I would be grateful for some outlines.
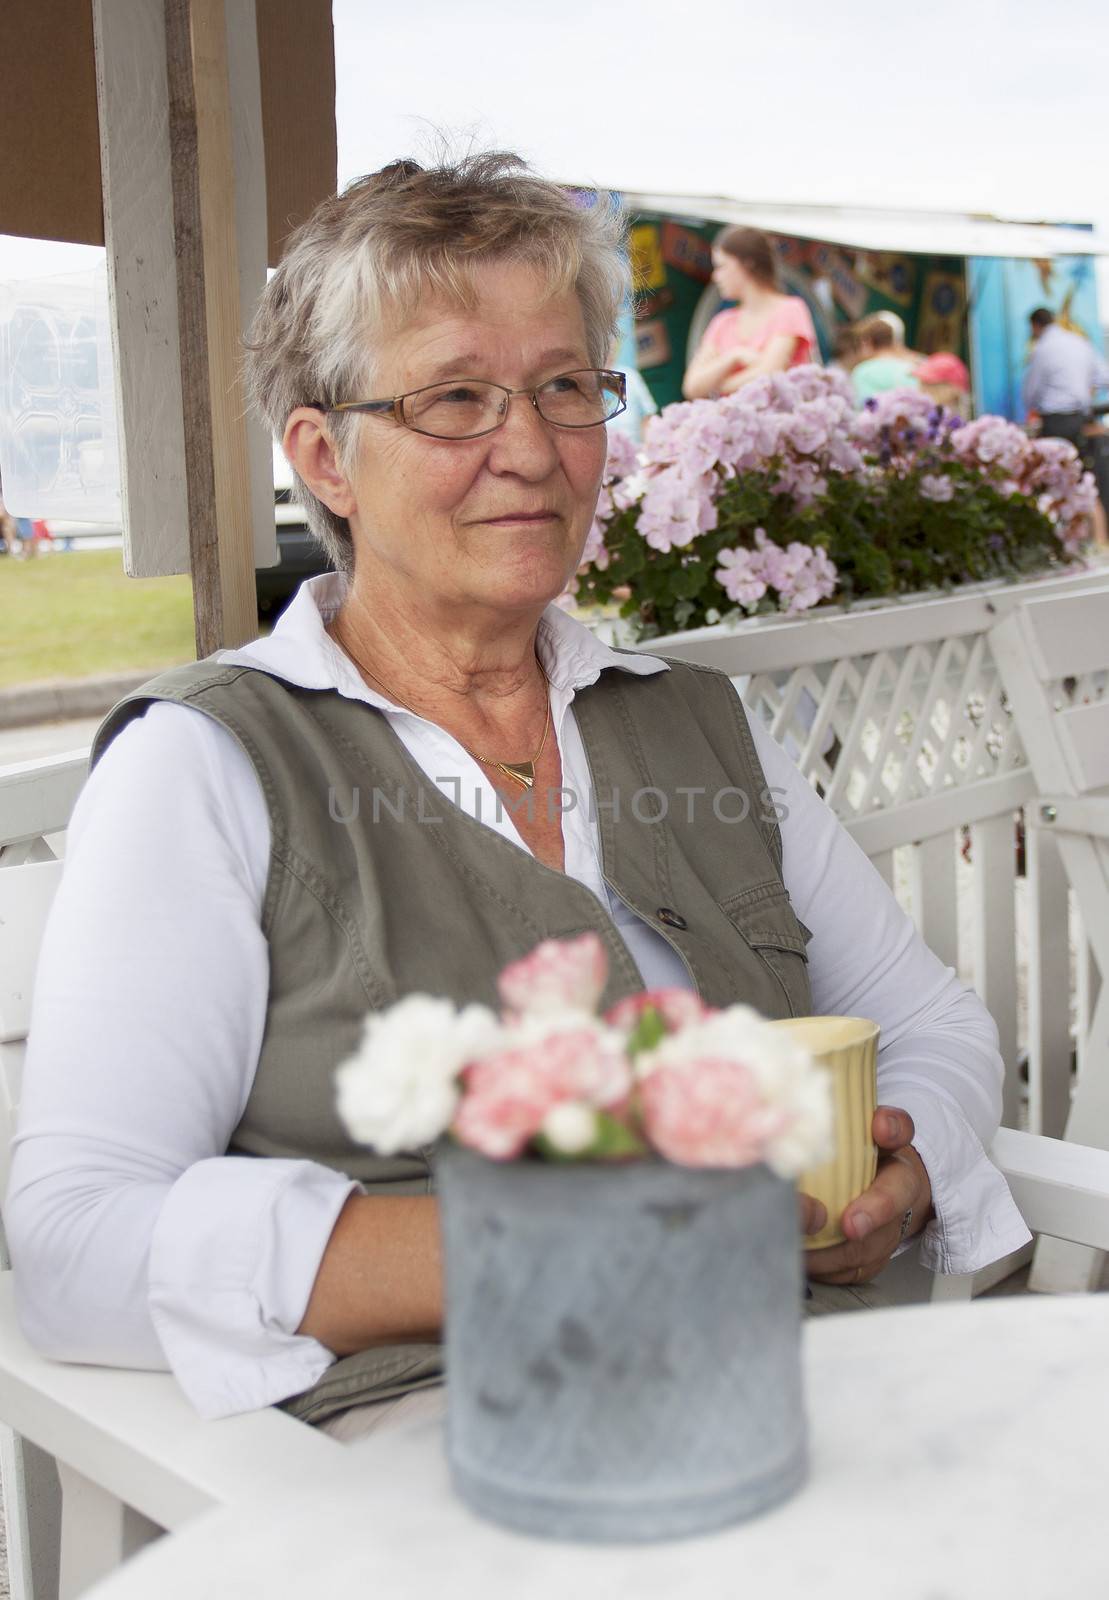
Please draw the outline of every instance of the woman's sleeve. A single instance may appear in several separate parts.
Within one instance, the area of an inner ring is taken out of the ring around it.
[[[921,1260],[932,1269],[948,1273],[969,1273],[1019,1248],[1031,1238],[1004,1180],[985,1152],[1000,1122],[1003,1070],[994,1022],[977,997],[927,947],[872,864],[779,745],[750,717],[760,760],[781,821],[784,880],[797,916],[812,933],[808,954],[814,1013],[864,1016],[880,1024],[879,1101],[908,1111],[915,1124],[914,1144],[928,1171],[936,1216],[923,1233]]]
[[[803,353],[805,361],[817,360],[819,347],[811,312],[803,299],[796,295],[786,295],[775,315],[772,326],[772,335],[791,335],[805,344]],[[793,355],[796,362],[797,347]]]
[[[261,1160],[225,1155],[252,1086],[268,1008],[268,948],[259,923],[269,854],[269,820],[253,768],[233,738],[204,714],[162,703],[121,733],[97,766],[79,799],[67,838],[67,862],[41,951],[12,1176],[5,1212],[20,1318],[31,1342],[58,1359],[172,1370],[201,1413],[213,1416],[265,1406],[309,1387],[334,1358],[322,1345],[296,1334],[336,1217],[354,1186],[347,1178],[310,1162]]]

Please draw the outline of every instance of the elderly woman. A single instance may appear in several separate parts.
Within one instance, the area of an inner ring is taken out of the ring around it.
[[[997,1127],[1001,1071],[991,1019],[921,943],[878,876],[781,750],[747,716],[728,679],[707,670],[611,650],[553,605],[580,561],[606,459],[606,425],[623,403],[619,377],[601,368],[625,285],[619,230],[605,206],[582,207],[509,157],[484,155],[436,171],[398,162],[324,205],[296,236],[260,307],[249,361],[253,390],[293,463],[310,521],[340,571],[306,584],[269,639],[163,674],[115,709],[99,731],[42,960],[7,1221],[25,1330],[59,1358],[172,1369],[200,1411],[212,1416],[282,1401],[317,1422],[437,1380],[442,1291],[430,1152],[379,1159],[349,1141],[334,1112],[333,1069],[355,1047],[366,1012],[414,990],[492,1002],[498,969],[545,938],[596,930],[610,955],[608,1003],[645,985],[694,987],[712,1004],[746,999],[768,1014],[863,1013],[882,1024],[879,1177],[846,1212],[847,1244],[813,1255],[810,1274],[833,1287],[873,1278],[911,1232],[940,1271],[968,1272],[1018,1246],[1028,1235],[983,1147]]]

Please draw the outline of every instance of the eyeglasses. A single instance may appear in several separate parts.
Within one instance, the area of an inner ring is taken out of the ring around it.
[[[551,425],[572,429],[603,425],[626,409],[626,380],[623,373],[596,369],[582,369],[563,373],[534,388],[511,389],[485,380],[457,379],[431,385],[388,399],[322,404],[316,408],[330,413],[360,413],[389,416],[405,427],[431,437],[456,440],[472,439],[493,432],[504,424],[512,396],[527,395],[540,416]]]

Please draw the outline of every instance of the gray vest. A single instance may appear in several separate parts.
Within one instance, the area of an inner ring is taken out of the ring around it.
[[[434,1188],[430,1149],[384,1159],[353,1143],[336,1116],[332,1072],[358,1043],[365,1015],[416,990],[495,1006],[498,971],[542,940],[594,930],[605,943],[611,968],[604,1006],[643,987],[638,970],[605,909],[585,886],[546,866],[449,802],[414,763],[380,710],[332,691],[300,688],[262,670],[207,660],[164,673],[117,705],[102,724],[93,746],[93,765],[122,728],[156,699],[188,704],[214,718],[236,738],[256,771],[269,812],[272,848],[261,920],[270,953],[270,990],[264,1036],[252,1090],[230,1147],[233,1153],[311,1159],[356,1177],[372,1192],[414,1194]],[[781,877],[781,842],[775,811],[742,708],[727,678],[706,669],[672,662],[670,671],[645,677],[610,669],[575,696],[574,709],[592,774],[605,880],[621,900],[676,948],[708,1004],[747,1002],[772,1018],[810,1011],[805,930],[794,915]],[[290,1408],[315,1421],[354,1403],[401,1393],[441,1377],[438,1346],[401,1345],[343,1359]]]

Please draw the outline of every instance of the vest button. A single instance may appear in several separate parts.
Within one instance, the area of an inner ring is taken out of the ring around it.
[[[658,909],[656,914],[659,921],[665,925],[678,930],[686,930],[688,925],[685,919],[675,911],[669,908],[664,907]]]

